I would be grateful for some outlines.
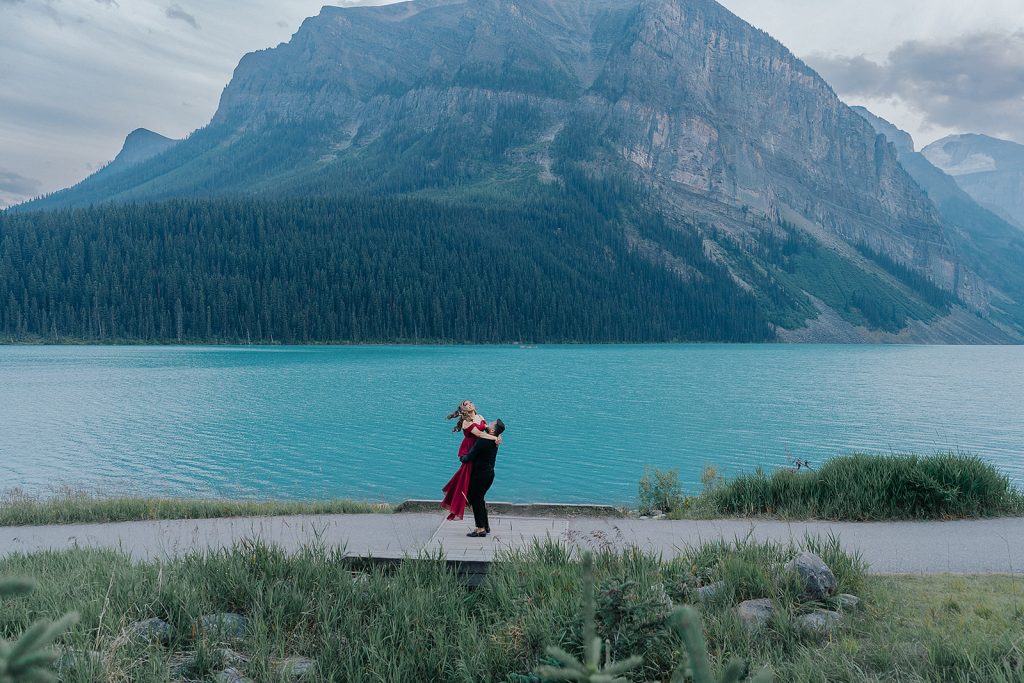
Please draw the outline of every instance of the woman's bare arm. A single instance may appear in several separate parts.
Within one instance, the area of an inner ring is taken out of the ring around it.
[[[483,438],[489,440],[496,441],[500,442],[500,437],[489,434],[488,432],[479,430],[477,427],[473,427],[473,428],[470,432],[471,435],[478,438]]]

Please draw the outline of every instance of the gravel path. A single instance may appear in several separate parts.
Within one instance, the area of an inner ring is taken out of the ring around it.
[[[402,558],[442,550],[450,560],[488,561],[503,550],[526,547],[535,541],[549,538],[583,547],[635,545],[671,557],[681,548],[704,540],[744,538],[798,542],[806,536],[836,536],[847,550],[860,553],[875,573],[1024,573],[1024,518],[939,522],[844,523],[744,520],[681,521],[623,519],[492,516],[493,535],[484,539],[467,539],[470,522],[446,522],[440,513],[408,513],[404,514],[337,515],[131,522],[0,528],[0,556],[79,547],[118,548],[137,559],[169,558],[196,551],[225,548],[244,539],[258,539],[291,550],[313,542],[344,548],[349,555],[382,558]]]

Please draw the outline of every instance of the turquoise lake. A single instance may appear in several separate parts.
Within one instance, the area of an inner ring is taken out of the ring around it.
[[[166,496],[302,499],[341,497],[378,501],[440,497],[440,489],[456,468],[459,439],[444,418],[463,397],[474,400],[485,417],[507,422],[506,442],[500,452],[492,500],[631,503],[645,465],[678,469],[688,491],[697,492],[702,468],[710,463],[726,474],[786,466],[789,456],[817,462],[852,450],[925,453],[958,450],[980,454],[1024,485],[1024,347],[655,345],[649,346],[299,347],[0,347],[0,491],[16,487],[44,495],[63,485],[105,493],[133,493]]]

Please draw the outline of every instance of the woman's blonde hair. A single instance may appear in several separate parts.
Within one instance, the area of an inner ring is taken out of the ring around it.
[[[455,432],[461,431],[463,421],[469,418],[470,414],[466,406],[471,402],[468,400],[463,400],[455,410],[446,417],[447,420],[458,418],[458,419],[452,431]]]

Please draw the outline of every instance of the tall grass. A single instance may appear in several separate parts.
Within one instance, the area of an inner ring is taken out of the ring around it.
[[[308,514],[352,514],[390,511],[390,506],[340,500],[304,502],[274,501],[246,501],[103,496],[70,489],[62,489],[51,496],[33,496],[14,489],[0,494],[0,526],[111,522],[144,520],[195,519],[230,517]]]
[[[115,552],[86,549],[0,559],[0,575],[34,575],[39,585],[36,592],[0,609],[0,636],[10,638],[36,619],[77,609],[82,619],[62,641],[75,653],[62,677],[68,682],[205,680],[230,663],[256,681],[279,681],[278,663],[289,655],[304,655],[316,660],[316,672],[307,681],[449,681],[457,683],[538,681],[530,673],[545,661],[544,648],[552,644],[581,657],[583,576],[579,564],[566,548],[548,543],[502,558],[478,590],[468,590],[448,566],[436,558],[365,570],[336,550],[308,548],[293,556],[261,544],[242,544],[232,549],[163,563],[136,563]],[[819,606],[802,604],[780,568],[798,549],[787,545],[719,542],[693,548],[669,563],[638,551],[606,548],[596,553],[594,570],[598,636],[609,642],[615,660],[641,654],[645,660],[634,681],[664,680],[679,665],[682,643],[665,622],[672,606],[693,601],[694,588],[710,581],[723,581],[725,588],[701,606],[712,666],[718,669],[735,654],[744,657],[756,669],[769,664],[782,682],[807,683],[830,681],[962,681],[1009,682],[1013,667],[1024,663],[1015,643],[1024,622],[1024,597],[1006,576],[976,580],[987,589],[984,613],[969,612],[973,594],[968,588],[954,597],[965,607],[953,620],[943,618],[952,588],[930,589],[926,579],[914,579],[911,592],[896,578],[868,578],[859,560],[843,552],[834,540],[805,542],[833,566],[842,591],[861,594],[868,608],[851,614],[837,637],[821,639],[798,628],[799,614]],[[251,619],[250,635],[242,643],[221,643],[194,636],[191,626],[201,614],[238,611]],[[750,636],[732,611],[736,601],[749,597],[770,597],[779,611],[763,631]],[[164,618],[176,628],[167,647],[123,637],[126,624],[150,617]],[[965,627],[972,637],[957,640]]]
[[[741,516],[770,515],[792,518],[846,520],[948,519],[1024,514],[1024,495],[1013,487],[1007,477],[979,457],[955,453],[927,456],[857,454],[834,458],[813,471],[780,470],[769,474],[762,470],[711,486],[693,506],[712,514]]]

